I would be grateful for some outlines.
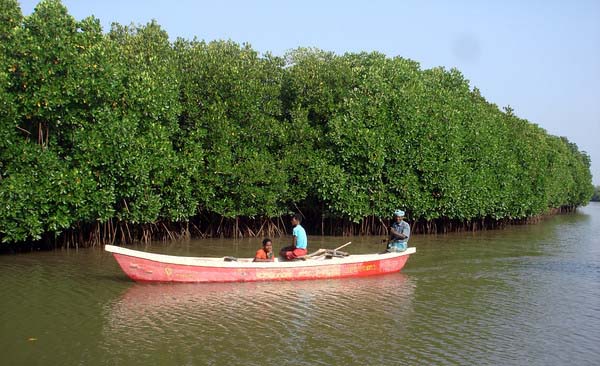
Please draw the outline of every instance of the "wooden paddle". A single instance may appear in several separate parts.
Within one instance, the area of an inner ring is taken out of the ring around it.
[[[333,252],[335,252],[340,249],[352,243],[353,242],[347,242],[347,243],[341,246],[334,249],[333,248]]]
[[[347,243],[332,250],[330,249],[322,249],[322,248],[313,253],[298,257],[298,259],[304,260],[319,256],[326,255],[330,255],[334,256],[336,255],[338,250],[352,243],[353,242],[347,242]],[[348,253],[343,252],[339,253],[340,255],[345,256],[349,255]]]
[[[316,252],[299,257],[298,258],[303,260],[306,259],[316,256],[318,256],[326,253],[328,251],[325,249],[320,249],[316,251]]]

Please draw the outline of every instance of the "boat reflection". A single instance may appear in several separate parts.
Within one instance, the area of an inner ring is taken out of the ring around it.
[[[211,363],[216,360],[207,356],[219,351],[231,358],[230,362],[237,363],[249,356],[244,353],[256,346],[256,339],[269,338],[274,347],[280,347],[281,352],[290,352],[289,339],[298,342],[317,340],[334,343],[336,339],[350,337],[360,327],[369,327],[383,331],[388,328],[397,330],[404,326],[411,316],[416,280],[401,273],[381,276],[349,279],[276,282],[189,284],[152,284],[134,283],[105,312],[107,320],[103,328],[103,345],[114,354],[115,350],[126,349],[126,353],[114,356],[123,363],[152,361],[166,350],[188,354],[193,358],[195,363]],[[136,359],[130,358],[136,353]]]
[[[367,300],[391,295],[409,298],[414,290],[414,283],[409,277],[401,273],[367,278],[303,281],[232,283],[184,284],[153,284],[135,283],[124,292],[111,311],[114,314],[121,314],[126,317],[138,313],[148,314],[155,313],[161,314],[179,309],[199,308],[208,307],[212,309],[221,306],[221,311],[230,311],[237,308],[242,308],[246,309],[256,307],[284,305],[291,300],[301,298],[310,298],[313,306],[319,306],[329,302],[334,299],[339,302],[346,300],[374,301]]]

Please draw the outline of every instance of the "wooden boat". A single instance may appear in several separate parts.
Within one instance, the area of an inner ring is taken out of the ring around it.
[[[298,261],[253,262],[251,258],[242,258],[227,262],[227,257],[187,257],[158,254],[134,250],[116,246],[106,245],[105,250],[112,253],[123,271],[133,280],[143,282],[239,282],[289,280],[302,280],[369,276],[397,272],[401,270],[411,254],[415,253],[416,249],[412,247],[403,252],[393,253],[369,254],[350,255],[346,256],[317,255]]]

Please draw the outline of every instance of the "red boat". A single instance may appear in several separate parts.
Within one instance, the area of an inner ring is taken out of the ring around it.
[[[144,282],[239,282],[289,280],[303,280],[369,276],[397,272],[401,270],[411,254],[415,253],[416,249],[412,247],[403,252],[394,253],[366,254],[339,256],[329,254],[309,256],[304,260],[294,261],[254,262],[252,258],[241,258],[233,260],[229,257],[188,257],[165,255],[133,250],[116,246],[106,245],[105,250],[112,253],[123,271],[133,280]]]

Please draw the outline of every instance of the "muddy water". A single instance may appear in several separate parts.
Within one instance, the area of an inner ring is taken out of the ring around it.
[[[0,364],[10,365],[344,365],[434,364],[439,365],[600,365],[600,204],[591,204],[573,214],[553,216],[538,224],[485,232],[413,237],[410,244],[418,248],[401,273],[368,278],[318,281],[195,285],[158,285],[133,283],[123,275],[113,258],[99,248],[0,256]],[[167,254],[204,256],[215,255],[251,256],[261,239],[245,240],[205,240],[168,244],[160,243],[138,248]],[[382,250],[381,237],[342,238],[313,236],[308,238],[311,248],[333,248],[351,240],[350,253],[365,253]],[[289,240],[277,240],[275,247],[285,246]]]

